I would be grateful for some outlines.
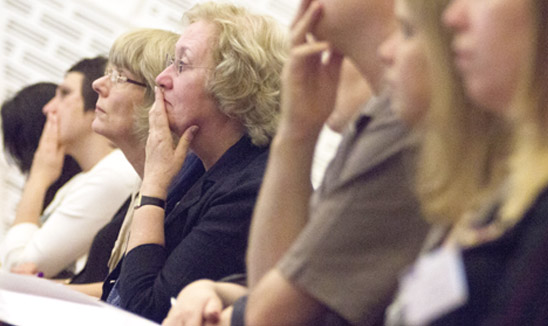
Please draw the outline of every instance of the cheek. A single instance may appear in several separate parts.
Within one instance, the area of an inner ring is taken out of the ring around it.
[[[178,108],[168,107],[166,111],[168,122],[169,127],[171,131],[177,133],[175,134],[179,134],[179,130],[178,126],[180,125],[182,121],[181,122],[182,118],[186,115],[180,112],[182,108]],[[179,105],[183,105],[180,102]]]
[[[400,114],[408,121],[413,122],[421,119],[422,116],[429,104],[430,96],[430,87],[427,63],[425,56],[411,51],[401,56],[400,65],[398,70],[399,88],[399,103],[398,103]]]

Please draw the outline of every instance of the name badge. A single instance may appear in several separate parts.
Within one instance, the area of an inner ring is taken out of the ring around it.
[[[458,248],[447,246],[435,250],[419,258],[413,267],[400,279],[400,302],[403,314],[404,324],[414,326],[425,325],[438,318],[464,305],[468,299],[468,290],[461,252]]]

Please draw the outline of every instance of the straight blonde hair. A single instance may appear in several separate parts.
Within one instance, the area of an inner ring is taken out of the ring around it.
[[[425,32],[426,51],[429,57],[429,69],[431,76],[431,99],[430,106],[423,121],[423,140],[417,168],[417,189],[425,217],[429,222],[445,225],[453,225],[461,219],[466,212],[477,209],[494,190],[499,186],[506,175],[505,159],[507,155],[509,143],[509,129],[502,119],[471,104],[465,93],[462,81],[452,65],[451,34],[441,23],[441,15],[450,0],[408,0],[409,6],[415,13]]]
[[[548,31],[548,3],[544,0],[530,0],[532,17],[535,28],[532,43],[532,57],[522,59],[526,69],[512,110],[515,114],[516,126],[516,150],[512,156],[511,163],[510,186],[509,195],[503,206],[500,222],[502,230],[508,228],[519,222],[540,194],[548,186]]]
[[[143,103],[136,108],[134,117],[135,121],[134,128],[135,134],[141,141],[145,142],[148,135],[148,113],[154,101],[155,97],[154,89],[156,77],[165,69],[166,62],[166,55],[173,55],[175,49],[175,45],[180,35],[176,33],[160,29],[141,28],[134,29],[123,34],[116,39],[110,50],[108,59],[110,64],[115,66],[120,69],[126,69],[140,80],[143,80],[146,85],[146,89]]]

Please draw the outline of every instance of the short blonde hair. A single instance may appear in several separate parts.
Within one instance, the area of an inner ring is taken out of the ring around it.
[[[196,5],[184,14],[187,25],[202,20],[214,24],[217,34],[213,39],[212,52],[215,67],[208,80],[206,87],[218,103],[218,107],[224,114],[241,122],[246,129],[247,133],[255,145],[262,146],[269,144],[275,132],[277,126],[279,115],[281,80],[281,72],[288,55],[288,43],[286,29],[282,28],[272,17],[250,13],[247,9],[229,4],[208,2]]]
[[[174,53],[175,45],[179,37],[177,33],[159,29],[139,28],[125,33],[118,37],[110,49],[109,58],[109,63],[120,69],[126,69],[146,84],[145,99],[142,104],[135,108],[135,135],[142,141],[146,140],[148,133],[148,113],[155,99],[154,89],[156,77],[165,69],[165,61],[166,55],[170,55]]]

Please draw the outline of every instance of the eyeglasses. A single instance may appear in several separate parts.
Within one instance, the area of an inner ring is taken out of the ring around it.
[[[183,70],[190,68],[192,68],[211,69],[210,67],[200,66],[196,66],[185,63],[182,59],[178,58],[176,58],[168,54],[166,54],[165,63],[165,67],[168,68],[173,65],[175,64],[176,69],[175,70],[177,75],[178,75],[183,72]]]
[[[129,83],[137,85],[143,87],[147,88],[147,85],[143,83],[129,78],[120,74],[118,71],[111,68],[107,68],[104,75],[109,77],[109,78],[113,83],[118,84]]]

